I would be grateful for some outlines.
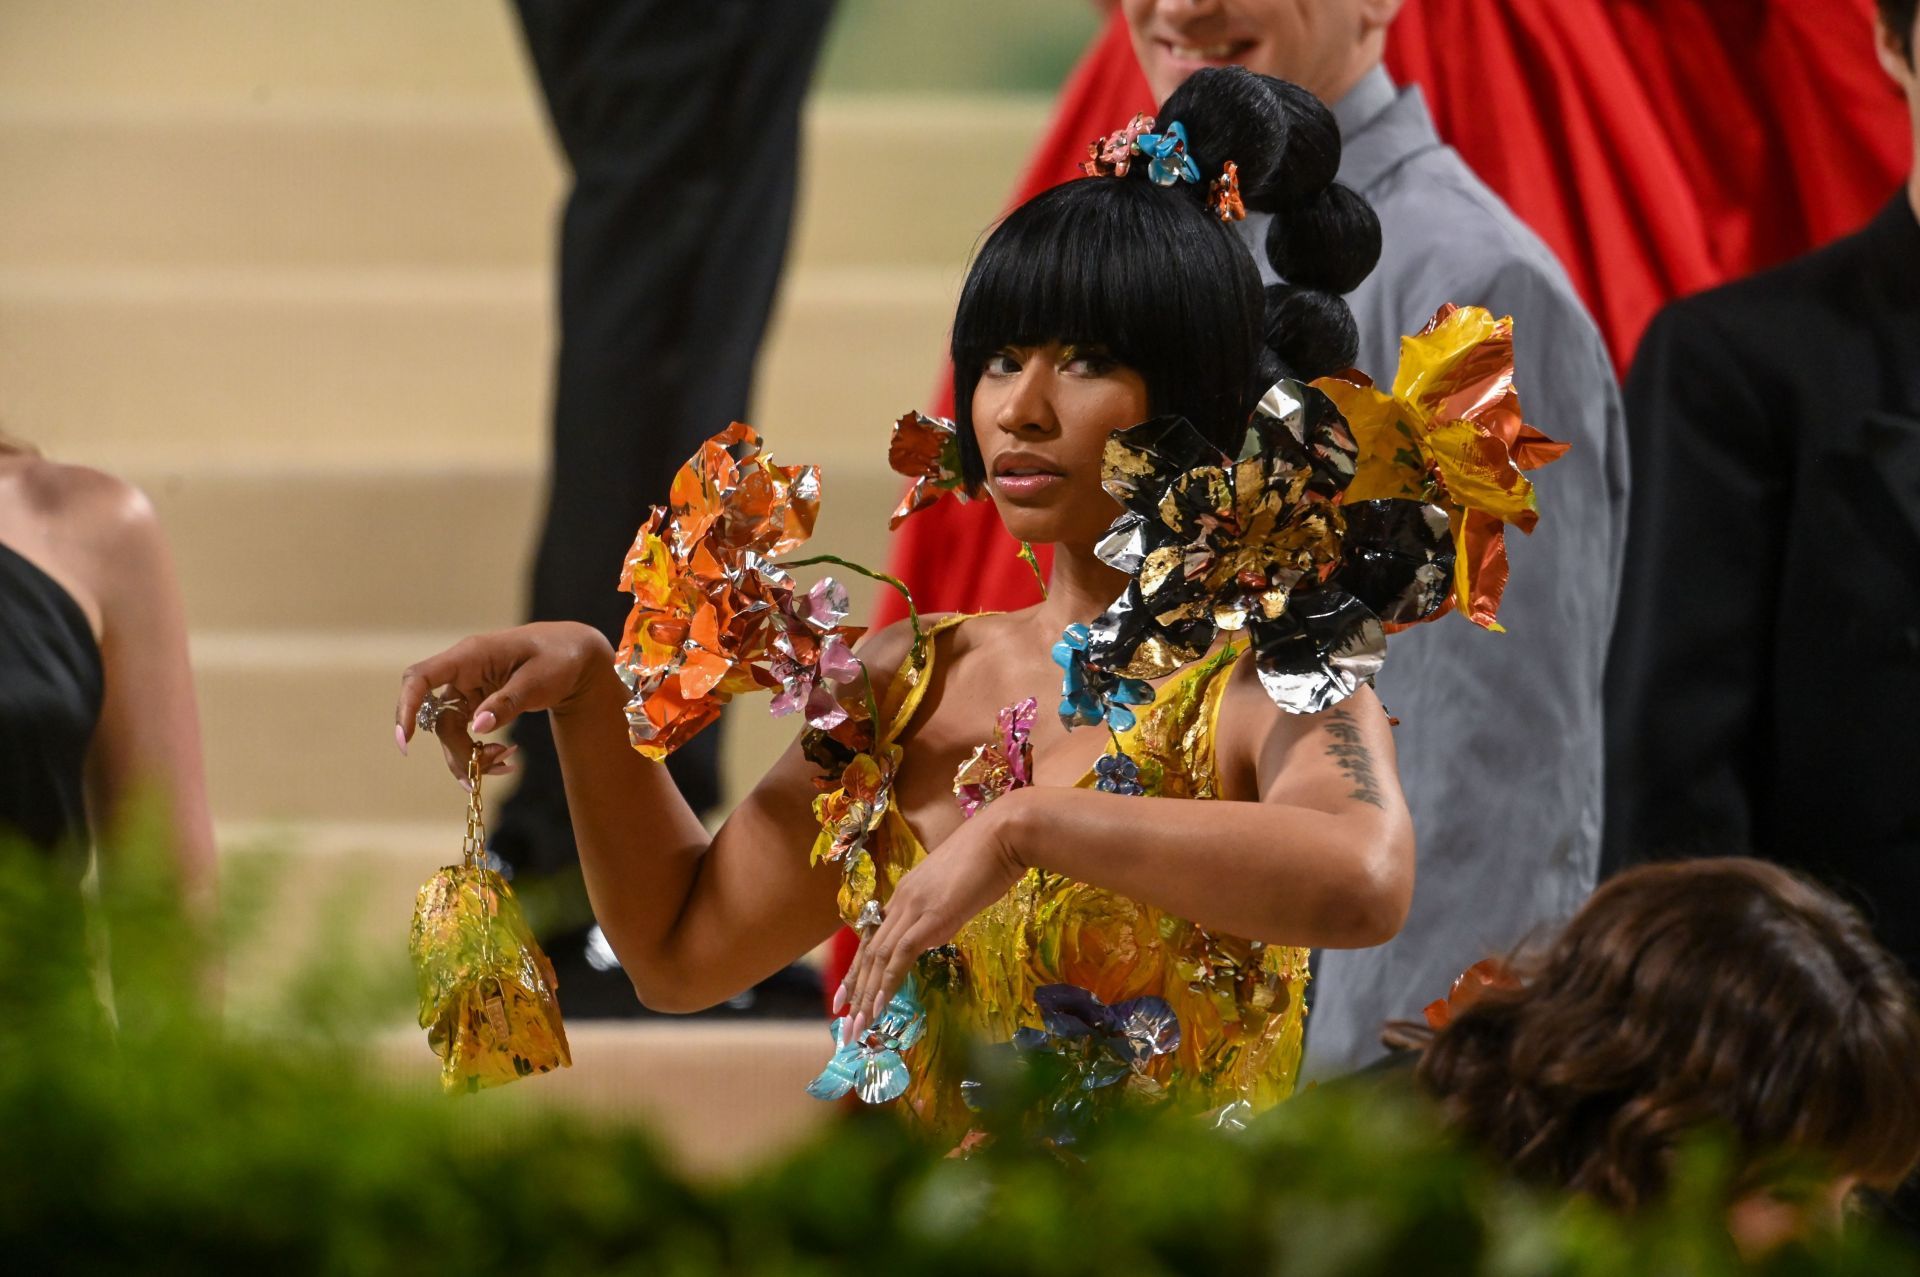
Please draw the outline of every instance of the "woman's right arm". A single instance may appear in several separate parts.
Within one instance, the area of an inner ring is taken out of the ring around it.
[[[471,638],[411,668],[403,676],[398,712],[403,737],[410,737],[416,710],[429,691],[446,685],[462,690],[478,731],[491,732],[527,712],[550,711],[579,857],[595,916],[643,1002],[658,1010],[692,1012],[748,989],[825,940],[841,924],[835,901],[841,875],[833,865],[811,866],[808,852],[814,837],[812,767],[793,745],[714,836],[708,834],[661,764],[642,758],[629,744],[624,708],[628,698],[604,636],[584,624],[543,623]],[[438,728],[452,760],[471,748],[466,724],[447,714]]]

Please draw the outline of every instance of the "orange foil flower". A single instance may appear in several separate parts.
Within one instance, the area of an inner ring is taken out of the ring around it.
[[[1550,439],[1524,421],[1514,383],[1513,321],[1479,308],[1445,305],[1418,335],[1402,338],[1400,366],[1390,394],[1382,393],[1362,374],[1348,373],[1314,382],[1343,413],[1360,448],[1356,471],[1345,497],[1350,502],[1386,498],[1408,498],[1436,503],[1447,510],[1456,548],[1453,599],[1474,623],[1499,632],[1497,614],[1508,573],[1504,534],[1507,524],[1530,533],[1538,519],[1533,487],[1525,473],[1561,457],[1570,445]]]
[[[1423,1014],[1429,1027],[1436,1031],[1446,1028],[1458,1015],[1481,1000],[1490,991],[1520,988],[1520,982],[1503,960],[1496,958],[1486,958],[1472,965],[1453,982],[1447,997],[1436,1000],[1424,1008]]]
[[[953,422],[910,411],[895,421],[889,452],[890,468],[915,481],[889,520],[889,529],[897,529],[906,518],[935,504],[943,493],[951,492],[963,503],[980,494],[977,488],[964,480],[956,426]]]
[[[716,718],[722,705],[736,693],[780,685],[767,668],[776,634],[775,617],[792,593],[791,579],[767,559],[801,544],[811,535],[819,504],[819,475],[815,467],[779,467],[761,455],[759,437],[750,427],[736,422],[704,444],[674,478],[668,506],[651,511],[623,565],[620,584],[635,597],[616,658],[616,668],[632,695],[626,708],[633,747],[649,758],[663,759]]]

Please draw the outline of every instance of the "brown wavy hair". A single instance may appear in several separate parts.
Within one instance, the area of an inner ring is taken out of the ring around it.
[[[1518,986],[1490,990],[1432,1037],[1416,1070],[1421,1086],[1441,1101],[1457,1127],[1524,1177],[1577,1191],[1629,1212],[1663,1195],[1677,1147],[1692,1134],[1716,1130],[1733,1139],[1750,1175],[1736,1189],[1747,1192],[1780,1154],[1814,1156],[1834,1172],[1887,1188],[1906,1178],[1920,1153],[1920,1021],[1914,990],[1902,966],[1875,941],[1860,913],[1810,881],[1766,862],[1728,858],[1641,866],[1604,883],[1543,954],[1517,963]]]

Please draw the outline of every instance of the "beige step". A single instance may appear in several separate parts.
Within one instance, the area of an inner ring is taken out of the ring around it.
[[[197,631],[474,630],[510,625],[522,618],[526,579],[544,496],[542,471],[531,465],[322,466],[292,462],[229,465],[185,458],[175,467],[126,473],[152,497],[174,553],[190,624]],[[610,590],[618,566],[607,569]]]
[[[472,631],[463,628],[421,633],[198,633],[192,640],[210,798],[216,816],[223,821],[340,821],[371,823],[453,820],[463,799],[431,746],[400,758],[392,739],[393,707],[402,670]],[[772,718],[764,696],[744,697],[726,714],[722,781],[730,802],[748,790],[798,734],[797,720]],[[872,590],[856,588],[862,613]]]
[[[551,344],[548,279],[542,271],[162,271],[77,269],[0,271],[0,376],[10,428],[65,456],[118,469],[157,468],[170,458],[297,459],[313,464],[532,463],[542,454],[547,430]],[[927,398],[944,352],[958,277],[937,271],[847,270],[803,272],[790,279],[763,354],[753,416],[757,423],[800,446],[857,438]]]
[[[37,265],[296,266],[447,265],[520,266],[539,264],[549,255],[562,173],[533,100],[467,103],[357,101],[263,105],[144,102],[53,103],[0,99],[0,162],[12,176],[0,200],[0,263]]]
[[[246,101],[301,92],[383,93],[431,97],[524,93],[527,79],[516,24],[509,4],[465,0],[8,0],[0,9],[0,84],[51,95],[218,97]],[[839,5],[816,82],[825,88],[891,92],[960,89],[1050,88],[1059,82],[1098,24],[1097,7],[1085,4],[1034,5],[1017,0],[972,0],[966,5],[903,4],[874,0],[849,0]]]
[[[317,467],[298,463],[224,466],[211,462],[129,475],[152,495],[174,551],[191,626],[201,632],[457,631],[487,629],[519,622],[544,494],[544,475],[531,467]],[[833,448],[824,457],[778,435],[768,441],[776,461],[822,463],[824,503],[814,539],[796,555],[831,553],[883,567],[888,545],[886,519],[905,482],[884,466],[885,428],[877,424],[864,433],[865,457],[844,458]],[[613,593],[623,546],[615,546],[604,564],[607,590]],[[849,579],[850,588],[864,598],[866,582]]]
[[[257,1018],[285,1004],[290,984],[304,972],[349,962],[372,975],[380,1014],[405,1014],[412,998],[407,952],[408,929],[417,890],[436,869],[459,860],[464,794],[456,791],[437,820],[380,823],[321,820],[306,822],[221,822],[216,831],[221,854],[221,896],[228,929],[224,985],[226,1006],[237,1019]]]
[[[509,4],[453,0],[164,0],[8,0],[0,6],[0,82],[14,92],[101,98],[132,96],[213,97],[246,102],[289,92],[383,93],[431,97],[456,96],[511,97],[525,93],[529,78]]]
[[[0,239],[0,266],[280,267],[519,267],[543,264],[552,254],[563,175],[535,100],[462,102],[350,98],[267,103],[78,102],[0,96]],[[818,101],[805,116],[802,200],[792,261],[799,268],[893,265],[959,270],[979,234],[995,217],[1046,114],[1036,99],[858,99]]]
[[[693,1021],[633,1024],[579,1021],[568,1028],[574,1066],[480,1093],[447,1099],[482,1140],[511,1122],[537,1120],[549,1114],[643,1125],[662,1141],[674,1164],[698,1174],[737,1173],[779,1156],[836,1118],[841,1107],[811,1098],[804,1090],[832,1054],[825,1022],[773,1022],[722,1024]],[[380,1070],[395,1088],[424,1091],[437,1087],[436,1061],[419,1029],[395,1030],[369,1045]]]

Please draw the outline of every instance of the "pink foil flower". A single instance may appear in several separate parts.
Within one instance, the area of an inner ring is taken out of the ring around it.
[[[964,815],[970,819],[981,808],[1009,792],[1032,785],[1032,756],[1030,737],[1037,710],[1037,701],[1030,697],[1000,710],[997,717],[999,741],[979,746],[955,773],[954,791]]]

